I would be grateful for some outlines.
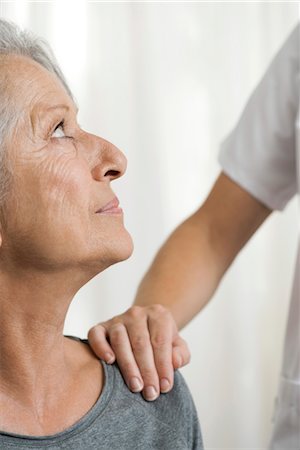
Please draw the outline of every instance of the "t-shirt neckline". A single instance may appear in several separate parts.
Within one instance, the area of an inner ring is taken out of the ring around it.
[[[72,425],[61,432],[50,435],[40,436],[24,435],[2,431],[0,429],[0,442],[15,443],[21,444],[23,440],[26,445],[30,444],[31,445],[37,444],[38,446],[42,441],[44,446],[46,443],[53,444],[78,434],[85,430],[102,414],[103,414],[111,399],[114,390],[115,380],[115,372],[112,365],[109,365],[100,359],[99,361],[103,368],[104,376],[104,381],[102,390],[96,402],[88,412]],[[88,344],[87,340],[74,337],[75,336],[65,336],[71,338]],[[17,438],[18,442],[15,442]]]

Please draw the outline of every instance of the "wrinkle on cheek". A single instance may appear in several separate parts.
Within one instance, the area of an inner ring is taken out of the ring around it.
[[[78,214],[78,200],[84,193],[84,191],[87,187],[86,171],[83,172],[81,166],[78,167],[78,163],[74,157],[66,160],[62,156],[50,163],[47,169],[48,175],[43,178],[49,180],[45,188],[47,191],[46,199],[50,200],[55,210],[58,210],[64,214],[71,215],[75,210]],[[84,198],[88,198],[87,194]]]
[[[51,222],[55,219],[61,222],[68,221],[73,217],[81,217],[81,211],[89,209],[90,196],[89,192],[91,180],[91,176],[87,161],[82,156],[76,146],[69,143],[64,143],[60,146],[56,143],[50,144],[46,148],[26,152],[26,150],[16,153],[16,157],[14,161],[15,172],[14,181],[14,210],[22,211],[23,223],[26,223],[26,216],[30,221],[35,214]]]

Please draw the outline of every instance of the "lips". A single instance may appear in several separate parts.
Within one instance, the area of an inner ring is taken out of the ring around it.
[[[107,214],[105,215],[114,214],[120,214],[123,212],[121,208],[119,208],[119,201],[117,197],[114,197],[113,199],[104,206],[95,212],[98,214]]]

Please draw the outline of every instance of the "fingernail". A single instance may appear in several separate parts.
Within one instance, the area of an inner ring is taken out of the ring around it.
[[[146,400],[151,401],[155,400],[157,397],[157,393],[156,389],[152,386],[149,386],[145,388],[145,396]]]
[[[165,393],[169,391],[170,387],[170,383],[168,379],[166,378],[162,378],[160,381],[160,389],[162,393]]]
[[[114,356],[110,353],[105,353],[105,361],[109,364],[113,363],[114,361]]]
[[[143,385],[139,378],[135,377],[132,377],[130,381],[130,390],[136,392],[141,391],[143,387]]]

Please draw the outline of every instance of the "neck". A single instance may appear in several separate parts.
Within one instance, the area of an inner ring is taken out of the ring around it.
[[[4,392],[8,395],[29,406],[39,399],[45,399],[58,390],[62,390],[69,383],[74,365],[72,358],[68,357],[69,341],[63,335],[63,329],[66,315],[73,297],[80,287],[87,282],[87,279],[83,280],[82,275],[72,271],[61,273],[49,273],[45,274],[17,270],[17,276],[12,273],[1,272],[0,279],[0,394]]]

